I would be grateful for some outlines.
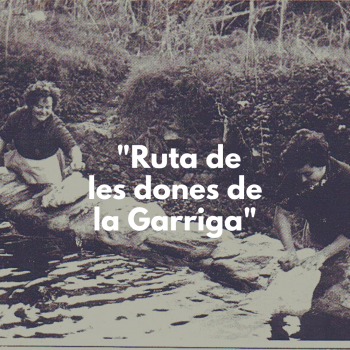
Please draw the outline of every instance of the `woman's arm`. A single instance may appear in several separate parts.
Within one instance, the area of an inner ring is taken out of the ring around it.
[[[276,208],[274,220],[274,229],[278,235],[287,251],[295,251],[294,243],[293,241],[291,229],[291,225],[289,217],[289,212],[286,211],[286,210],[279,206],[276,207]]]
[[[71,165],[70,163],[71,170],[75,171],[80,170],[84,170],[85,166],[85,163],[83,163],[82,158],[82,153],[79,146],[75,145],[70,151]]]
[[[316,268],[320,268],[326,260],[330,258],[341,251],[349,247],[350,245],[350,239],[346,237],[343,235],[339,235],[333,242],[314,255],[306,259],[302,264],[305,268],[310,269],[313,267]]]
[[[289,213],[281,207],[277,206],[276,208],[274,222],[274,230],[277,234],[281,240],[287,252],[287,254],[282,258],[279,261],[283,270],[287,271],[291,269],[296,266],[299,262],[296,252],[292,236],[291,225],[289,217]]]
[[[325,257],[327,259],[350,246],[350,239],[346,237],[343,235],[339,235],[333,242],[321,250],[320,253],[322,253]]]

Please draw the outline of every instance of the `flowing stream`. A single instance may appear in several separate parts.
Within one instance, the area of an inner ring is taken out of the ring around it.
[[[75,344],[129,346],[141,345],[166,346],[182,345],[189,346],[233,346],[241,341],[260,341],[270,339],[284,339],[297,340],[297,336],[293,337],[288,336],[299,331],[298,318],[288,317],[266,320],[259,315],[245,311],[240,306],[247,295],[211,281],[202,272],[195,272],[185,267],[153,266],[143,259],[133,259],[113,254],[106,254],[87,251],[66,251],[51,238],[40,237],[28,238],[2,235],[0,241],[0,337],[9,343],[25,339],[24,345],[30,340],[35,344],[40,340],[44,344]]]

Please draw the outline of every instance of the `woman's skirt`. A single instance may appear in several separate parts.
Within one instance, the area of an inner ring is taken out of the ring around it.
[[[62,181],[62,173],[64,166],[64,160],[61,149],[52,156],[41,160],[37,160],[25,158],[19,154],[17,150],[12,150],[5,153],[4,158],[5,167],[11,169],[20,175],[29,184],[48,184],[59,185]]]

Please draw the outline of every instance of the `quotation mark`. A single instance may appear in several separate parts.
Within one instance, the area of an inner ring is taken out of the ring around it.
[[[123,151],[124,148],[124,150],[125,155],[127,155],[129,151],[129,145],[118,145],[118,151],[119,155],[122,155]]]
[[[256,208],[254,207],[252,208],[245,208],[245,217],[247,218],[249,215],[250,213],[253,218],[254,218],[256,210]]]

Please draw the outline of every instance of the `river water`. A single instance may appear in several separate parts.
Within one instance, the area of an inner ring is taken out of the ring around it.
[[[133,259],[117,255],[76,249],[69,252],[51,238],[40,237],[28,238],[2,235],[0,241],[0,335],[4,343],[43,344],[134,346],[233,346],[240,343],[244,344],[277,339],[297,340],[297,336],[288,336],[299,331],[298,318],[288,316],[282,320],[265,319],[261,316],[244,310],[241,306],[247,296],[232,289],[211,281],[202,272],[195,272],[186,267],[155,266],[142,259]]]

